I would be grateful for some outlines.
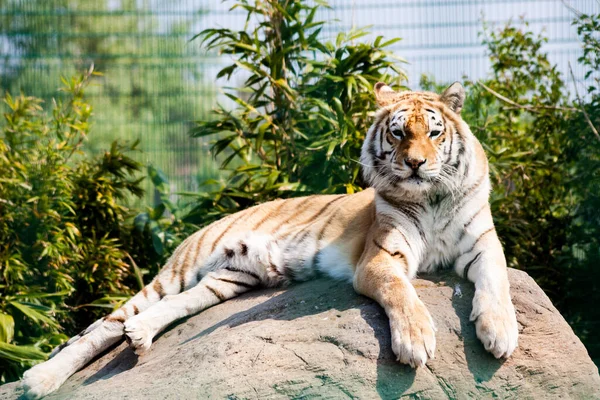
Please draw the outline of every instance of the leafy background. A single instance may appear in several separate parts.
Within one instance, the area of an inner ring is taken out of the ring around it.
[[[376,81],[385,81],[400,90],[405,80],[402,61],[388,49],[395,41],[366,35],[367,30],[349,30],[324,43],[318,35],[328,24],[315,18],[323,2],[240,0],[233,4],[248,15],[246,29],[236,31],[220,28],[203,30],[194,41],[228,56],[229,62],[217,75],[242,84],[224,90],[229,100],[190,128],[190,136],[212,140],[211,153],[222,171],[203,183],[199,192],[173,194],[167,174],[151,165],[139,163],[140,142],[107,142],[101,121],[103,105],[93,118],[92,102],[83,93],[99,89],[89,84],[104,80],[91,67],[85,73],[62,80],[62,94],[44,102],[24,94],[7,94],[0,141],[0,383],[18,379],[25,369],[44,358],[53,347],[120,304],[147,282],[181,240],[197,228],[234,211],[271,199],[314,193],[352,193],[362,189],[358,163],[360,146],[375,107],[371,90]],[[599,310],[588,306],[599,300],[597,286],[600,261],[600,185],[599,86],[592,73],[600,67],[598,31],[600,15],[575,14],[574,21],[584,50],[578,64],[589,72],[589,88],[575,92],[541,48],[546,38],[531,33],[524,21],[499,28],[483,27],[481,36],[491,64],[490,75],[482,81],[465,81],[468,93],[463,115],[486,149],[492,168],[492,209],[510,266],[529,272],[546,291],[598,362],[600,355],[598,336]],[[140,199],[148,182],[153,185],[152,206],[143,207]],[[448,84],[423,76],[421,86],[435,91]]]

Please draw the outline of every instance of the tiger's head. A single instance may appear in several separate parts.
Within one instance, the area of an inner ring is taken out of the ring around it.
[[[382,82],[375,84],[375,94],[377,102],[380,107],[375,116],[375,122],[370,128],[362,148],[361,159],[364,175],[369,184],[379,190],[393,190],[415,195],[423,194],[437,188],[450,187],[456,175],[464,172],[460,165],[461,159],[465,157],[466,148],[465,131],[470,131],[460,116],[464,101],[465,93],[463,86],[457,82],[450,86],[440,95],[428,92],[396,92]]]

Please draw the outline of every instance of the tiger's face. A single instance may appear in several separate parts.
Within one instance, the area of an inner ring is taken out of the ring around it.
[[[365,168],[365,176],[375,188],[394,187],[410,192],[425,192],[441,184],[448,183],[456,169],[456,158],[461,155],[456,153],[460,148],[459,143],[453,143],[457,136],[458,126],[461,120],[459,114],[464,101],[464,90],[459,83],[455,83],[441,95],[424,92],[395,92],[388,86],[379,82],[375,87],[376,98],[381,108],[363,146],[361,160]]]

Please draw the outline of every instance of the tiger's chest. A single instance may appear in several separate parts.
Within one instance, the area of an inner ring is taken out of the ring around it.
[[[424,232],[423,245],[424,250],[421,255],[418,270],[420,272],[431,272],[439,268],[446,268],[451,266],[460,254],[459,249],[459,243],[463,226],[463,214],[462,210],[456,210],[451,202],[442,202],[435,204],[431,204],[426,207],[422,215],[423,231]]]

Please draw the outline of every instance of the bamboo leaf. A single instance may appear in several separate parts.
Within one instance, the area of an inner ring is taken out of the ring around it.
[[[12,316],[4,313],[0,313],[0,342],[8,343],[12,342],[14,335],[14,320]]]
[[[14,307],[26,316],[34,321],[44,323],[54,328],[58,328],[58,323],[44,313],[38,311],[29,304],[15,301],[11,301],[8,303]]]
[[[16,362],[26,362],[46,360],[47,355],[38,349],[32,346],[26,346],[16,345],[5,343],[0,341],[0,359],[10,360]]]

